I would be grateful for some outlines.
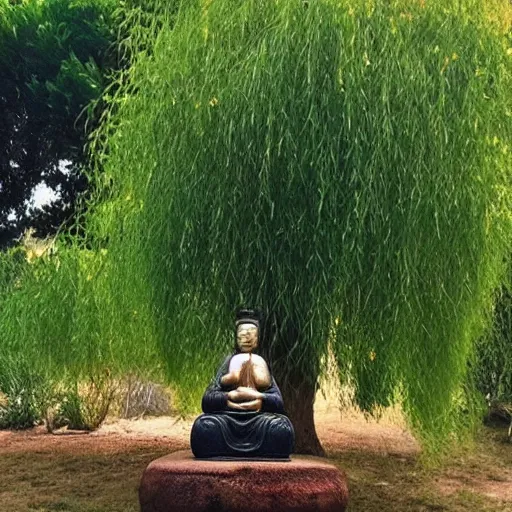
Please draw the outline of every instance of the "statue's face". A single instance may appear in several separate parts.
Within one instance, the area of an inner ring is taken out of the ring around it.
[[[246,353],[251,352],[257,348],[258,344],[258,328],[254,324],[250,323],[245,323],[239,325],[237,329],[237,343],[240,351]]]

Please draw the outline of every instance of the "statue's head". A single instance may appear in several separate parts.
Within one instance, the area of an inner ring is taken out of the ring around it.
[[[245,352],[247,353],[255,351],[258,346],[261,313],[259,311],[252,309],[241,308],[237,310],[235,326],[236,344],[236,350],[240,352]]]

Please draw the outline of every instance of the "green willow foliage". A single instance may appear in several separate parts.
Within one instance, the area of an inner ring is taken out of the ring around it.
[[[354,399],[365,411],[401,399],[412,425],[425,438],[441,439],[453,426],[454,413],[464,399],[462,385],[474,344],[487,324],[493,293],[503,276],[504,258],[511,246],[510,172],[511,166],[511,43],[483,16],[482,2],[372,2],[360,0],[223,0],[182,2],[178,11],[155,0],[156,21],[124,41],[133,56],[131,69],[123,73],[91,147],[103,172],[93,176],[97,197],[89,207],[86,246],[70,250],[66,269],[76,269],[70,331],[66,338],[47,346],[61,363],[148,369],[163,370],[180,391],[184,408],[196,402],[221,355],[233,347],[232,316],[237,305],[259,305],[270,313],[265,349],[281,384],[304,382],[314,387],[329,352],[335,355],[340,380],[356,389]],[[41,340],[12,338],[26,350],[41,351]]]
[[[83,220],[81,216],[76,219],[77,225],[69,229],[75,236],[62,231],[54,240],[40,241],[34,251],[33,242],[0,253],[0,391],[11,397],[13,386],[39,393],[43,391],[50,396],[61,384],[76,383],[77,378],[89,380],[108,371],[114,376],[131,372],[143,372],[146,378],[162,379],[161,365],[157,353],[148,345],[147,358],[142,360],[140,348],[135,357],[131,346],[126,346],[125,340],[137,342],[155,337],[148,332],[144,303],[139,306],[142,297],[134,292],[135,300],[123,300],[129,292],[127,284],[131,282],[130,276],[122,282],[111,277],[115,258],[108,257],[108,249],[99,249],[84,236],[84,226],[77,224]],[[162,17],[152,18],[152,4],[146,1],[141,8],[139,0],[130,0],[124,9],[117,9],[110,18],[119,21],[119,61],[124,64],[118,74],[118,82],[122,83],[126,72],[126,66],[133,57],[125,41],[136,37],[138,49],[142,48],[143,36],[155,27],[154,23]],[[24,19],[22,7],[26,9],[25,17],[30,20],[46,8],[55,7],[51,20],[69,37],[69,22],[66,9],[62,12],[55,8],[58,4],[58,0],[43,6],[35,0],[17,8],[20,19]],[[70,9],[88,8],[94,0],[74,2]],[[107,88],[104,101],[110,102],[118,83],[114,83]],[[112,6],[114,0],[97,1],[97,8]],[[66,121],[73,123],[77,113],[70,109]],[[75,100],[80,91],[68,87],[68,94]],[[25,37],[35,45],[38,38],[29,34]],[[103,113],[103,122],[107,123],[110,110]],[[93,101],[89,108],[99,109],[97,102]],[[34,389],[33,382],[38,382],[38,390]]]
[[[237,304],[259,304],[268,310],[274,328],[266,349],[280,378],[316,380],[329,345],[335,353],[342,381],[355,385],[355,399],[365,410],[401,397],[413,424],[424,432],[443,431],[459,392],[473,344],[484,328],[493,293],[503,271],[503,258],[510,246],[509,174],[510,164],[510,60],[505,39],[479,14],[479,1],[471,5],[421,4],[282,0],[221,0],[181,8],[174,30],[164,27],[155,34],[153,52],[140,54],[125,90],[117,99],[116,131],[109,137],[106,174],[112,197],[98,206],[92,233],[116,253],[119,274],[138,282],[140,292],[155,311],[155,335],[173,380],[191,390],[191,375],[206,379],[217,353],[230,347],[232,312]]]

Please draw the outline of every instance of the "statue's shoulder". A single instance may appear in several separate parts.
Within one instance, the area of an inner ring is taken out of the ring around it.
[[[230,358],[230,360],[235,361],[245,361],[249,359],[249,354],[245,353],[239,353],[232,355]]]
[[[256,354],[252,354],[252,360],[253,364],[260,366],[268,366],[264,358]]]

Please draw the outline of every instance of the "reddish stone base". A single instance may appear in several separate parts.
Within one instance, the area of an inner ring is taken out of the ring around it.
[[[344,512],[348,499],[348,490],[345,475],[334,466],[318,458],[293,456],[290,462],[250,461],[222,461],[194,459],[189,451],[181,451],[158,459],[149,464],[143,475],[139,491],[141,512],[239,512],[243,511],[260,512]]]

